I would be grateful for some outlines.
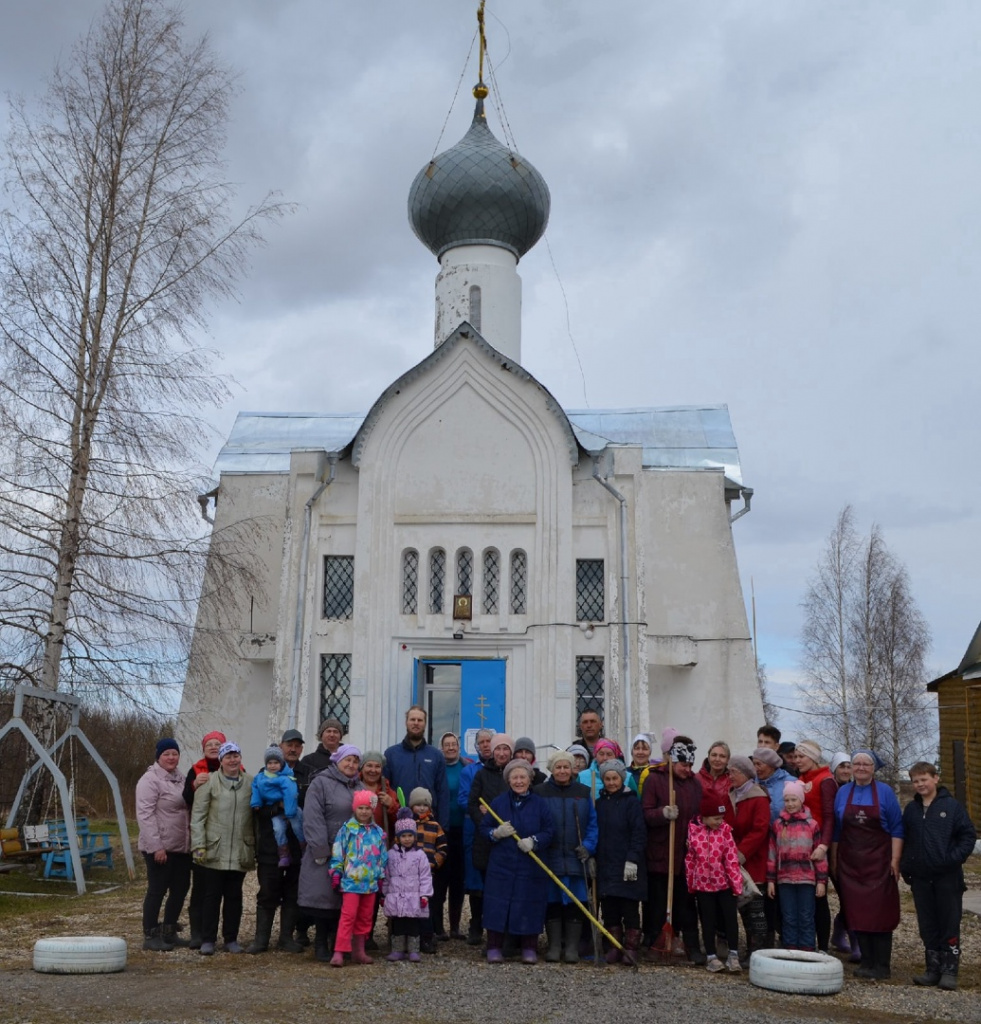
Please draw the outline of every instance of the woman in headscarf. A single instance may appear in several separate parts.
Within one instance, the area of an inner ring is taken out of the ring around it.
[[[487,963],[503,963],[503,945],[505,932],[520,942],[522,963],[537,963],[537,938],[544,925],[548,894],[545,874],[528,854],[534,852],[543,855],[550,845],[554,834],[554,825],[549,802],[531,791],[534,768],[526,760],[514,759],[507,764],[501,774],[508,789],[489,803],[495,814],[486,813],[478,827],[479,835],[486,839],[489,849],[484,892],[483,922],[487,932]]]
[[[631,746],[631,761],[627,768],[628,774],[633,778],[638,796],[642,794],[643,783],[650,769],[652,760],[651,756],[653,748],[650,736],[645,733],[639,733],[633,739]]]
[[[602,771],[602,765],[609,760],[616,759],[624,761],[622,749],[616,741],[606,738],[601,738],[596,741],[593,750],[593,763],[586,769],[579,773],[578,781],[589,788],[591,797],[594,801],[603,790]],[[636,795],[638,791],[637,782],[633,776],[628,773],[626,784]]]
[[[307,844],[301,865],[298,889],[298,903],[303,912],[315,921],[315,958],[321,962],[330,963],[342,904],[341,893],[333,888],[328,868],[337,831],[352,817],[354,791],[365,788],[360,778],[361,751],[352,744],[340,744],[331,756],[330,765],[315,775],[307,791],[304,807],[304,831]]]
[[[831,854],[831,863],[847,914],[849,926],[856,935],[863,960],[855,972],[858,977],[877,980],[890,978],[892,935],[900,920],[898,884],[904,833],[900,806],[893,790],[887,785],[874,779],[875,772],[884,764],[874,751],[862,748],[852,753],[853,781],[841,787],[836,796],[834,808],[835,821]]]

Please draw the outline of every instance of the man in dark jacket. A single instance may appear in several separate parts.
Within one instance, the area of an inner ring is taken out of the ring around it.
[[[294,939],[293,933],[298,921],[297,890],[302,854],[300,846],[288,824],[287,835],[291,862],[288,867],[279,867],[279,854],[272,826],[272,815],[283,812],[282,804],[261,807],[252,811],[255,831],[258,892],[256,900],[256,926],[255,937],[246,951],[252,955],[267,952],[277,907],[280,911],[280,926],[278,948],[287,952],[300,953],[305,946]],[[295,729],[284,732],[279,745],[288,767],[296,777],[301,807],[312,773],[308,767],[300,762],[303,744],[302,735]]]
[[[451,808],[445,760],[441,751],[426,742],[427,713],[422,707],[413,704],[406,713],[406,734],[401,743],[389,747],[384,753],[386,761],[384,772],[385,776],[397,791],[400,787],[407,800],[412,789],[419,787],[429,790],[433,800],[433,815],[444,829],[449,829]]]
[[[917,762],[910,770],[910,778],[916,795],[902,813],[905,837],[900,867],[903,877],[911,886],[920,934],[925,946],[926,972],[913,978],[917,985],[935,985],[948,990],[956,989],[960,953],[959,936],[964,886],[963,864],[973,851],[977,837],[975,828],[966,811],[940,783],[936,767],[928,762]]]
[[[341,744],[345,734],[345,726],[337,719],[332,717],[327,719],[321,724],[319,732],[320,741],[316,750],[302,758],[302,762],[308,769],[311,775],[328,767],[331,763],[331,757]]]

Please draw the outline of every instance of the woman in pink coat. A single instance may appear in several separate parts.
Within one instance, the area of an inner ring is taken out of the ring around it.
[[[136,813],[139,829],[138,849],[142,852],[146,863],[148,884],[143,906],[144,950],[169,951],[178,945],[187,946],[189,941],[177,938],[176,927],[190,884],[191,862],[189,824],[189,810],[183,796],[184,776],[178,769],[180,751],[177,742],[170,738],[163,738],[156,744],[156,759],[139,781],[136,788]],[[166,895],[163,924],[159,920],[159,913]]]

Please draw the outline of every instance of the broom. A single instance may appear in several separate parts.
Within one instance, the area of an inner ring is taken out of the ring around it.
[[[671,819],[669,827],[669,852],[667,906],[665,922],[657,938],[651,947],[651,954],[660,958],[685,957],[684,944],[681,938],[674,931],[672,921],[674,890],[674,875],[676,819]],[[673,764],[668,754],[669,805],[674,805]]]

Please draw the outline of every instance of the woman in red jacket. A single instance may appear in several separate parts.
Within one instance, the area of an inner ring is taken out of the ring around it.
[[[770,826],[770,802],[766,791],[758,784],[752,759],[735,754],[729,761],[728,770],[731,784],[730,799],[736,816],[733,828],[740,864],[760,890],[760,894],[742,904],[740,911],[746,936],[746,964],[753,951],[767,947],[767,923],[764,899]]]
[[[820,745],[815,740],[805,739],[797,743],[796,752],[799,779],[804,785],[805,793],[804,802],[821,831],[821,842],[814,852],[812,861],[827,856],[832,841],[834,822],[834,804],[838,786],[828,766],[824,764]],[[815,925],[818,951],[827,953],[831,931],[831,919],[827,893],[815,899]]]
[[[719,740],[712,744],[697,775],[702,788],[702,794],[711,795],[718,805],[727,807],[725,820],[732,827],[735,821],[732,805],[729,797],[730,781],[727,769],[732,753],[726,741]]]

